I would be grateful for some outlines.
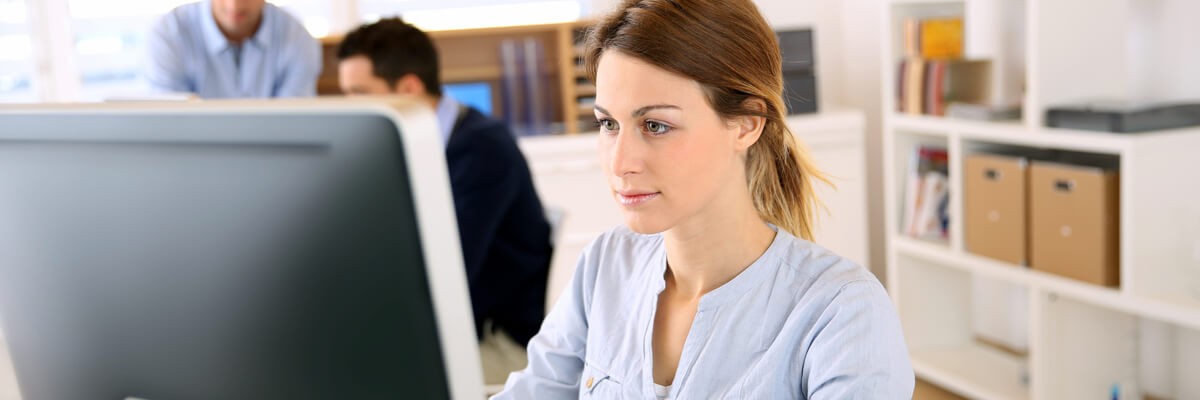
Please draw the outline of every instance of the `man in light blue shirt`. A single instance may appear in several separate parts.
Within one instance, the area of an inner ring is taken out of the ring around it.
[[[182,92],[193,93],[202,98],[261,98],[314,96],[316,91],[316,81],[321,69],[321,49],[319,44],[296,19],[281,9],[262,0],[206,0],[178,7],[160,19],[153,27],[148,38],[144,78],[152,89],[163,92]]]

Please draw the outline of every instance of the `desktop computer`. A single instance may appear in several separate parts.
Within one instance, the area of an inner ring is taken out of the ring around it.
[[[427,107],[408,101],[311,100],[301,101],[141,103],[0,108],[0,317],[24,399],[266,399],[483,398],[482,380],[447,174],[434,114]]]

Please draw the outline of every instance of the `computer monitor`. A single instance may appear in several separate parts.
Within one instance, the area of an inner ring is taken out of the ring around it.
[[[474,107],[483,114],[491,116],[493,111],[493,96],[490,83],[483,81],[478,82],[465,82],[447,83],[443,85],[443,92],[463,104]]]
[[[0,108],[0,282],[0,315],[24,399],[365,399],[369,398],[482,399],[482,378],[443,153],[433,112],[415,103],[384,104],[349,100],[94,105],[86,107]]]

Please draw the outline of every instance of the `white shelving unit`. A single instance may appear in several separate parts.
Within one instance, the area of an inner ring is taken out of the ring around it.
[[[1128,395],[1168,399],[1200,399],[1200,291],[1200,181],[1191,175],[1200,168],[1200,127],[1136,134],[1114,134],[1043,127],[1043,115],[1052,105],[1091,100],[1200,100],[1200,78],[1189,76],[1200,69],[1200,53],[1191,38],[1200,36],[1200,26],[1181,15],[1200,15],[1200,2],[1185,0],[889,0],[884,8],[883,68],[884,148],[888,286],[899,312],[918,377],[972,399],[1036,399],[1108,398],[1115,384]],[[968,154],[1009,150],[1057,150],[1105,155],[1119,161],[1120,288],[1101,287],[972,254],[966,249],[963,231],[963,159]],[[1024,81],[1022,118],[1014,121],[984,122],[896,113],[896,66],[903,57],[902,29],[905,19],[963,15],[967,56],[1020,62],[1016,73],[1006,70],[1004,79]],[[948,241],[935,243],[901,234],[905,185],[913,151],[918,144],[945,147],[949,153],[950,233]],[[979,341],[972,321],[988,317],[973,307],[977,280],[1023,289],[1025,310],[1010,321],[1014,326],[1027,327],[1025,352],[1010,352]],[[973,22],[996,29],[982,33]]]

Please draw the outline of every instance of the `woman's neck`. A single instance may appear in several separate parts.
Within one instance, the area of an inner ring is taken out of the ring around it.
[[[665,276],[672,281],[675,296],[697,298],[727,283],[747,268],[767,250],[776,234],[760,217],[752,205],[748,201],[735,207],[709,207],[723,211],[709,215],[695,217],[692,222],[682,224],[668,231],[664,234],[669,270]]]

